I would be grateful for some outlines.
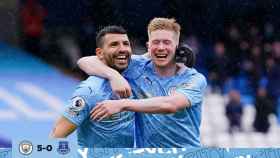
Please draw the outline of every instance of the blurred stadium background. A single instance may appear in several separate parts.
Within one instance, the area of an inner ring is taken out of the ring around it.
[[[128,30],[136,55],[145,52],[146,30],[147,23],[151,18],[159,16],[176,18],[182,27],[182,42],[188,43],[197,54],[197,62],[195,67],[207,77],[209,85],[205,97],[203,109],[201,132],[201,139],[204,146],[219,147],[280,147],[280,139],[276,139],[280,132],[280,32],[279,28],[280,24],[280,2],[276,0],[257,1],[225,0],[208,1],[200,0],[159,0],[155,1],[139,0],[79,0],[1,0],[0,5],[0,74],[0,147],[11,147],[10,138],[42,138],[47,137],[56,118],[80,80],[85,79],[86,75],[78,70],[75,63],[79,57],[94,54],[96,31],[109,24],[123,25]]]

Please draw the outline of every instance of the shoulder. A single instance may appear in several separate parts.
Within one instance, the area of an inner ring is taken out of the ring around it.
[[[194,72],[193,78],[197,80],[197,81],[203,83],[201,84],[207,85],[207,81],[205,76],[201,73],[195,70],[196,72],[195,74]]]
[[[89,77],[85,80],[81,82],[80,83],[76,88],[75,93],[74,91],[74,96],[81,95],[95,95],[98,91],[99,90],[105,86],[105,85],[108,81],[106,79],[99,77],[95,76],[91,76]]]
[[[146,61],[151,59],[146,55],[145,54],[141,55],[135,55],[135,54],[131,56],[131,59],[136,60],[141,60]]]
[[[151,59],[145,55],[132,55],[131,58],[131,63],[134,64],[144,64],[151,61]]]
[[[107,85],[108,81],[105,79],[99,77],[91,76],[90,77],[80,83],[76,88],[73,94],[72,93],[70,108],[83,107],[91,107],[95,104],[97,100],[102,100],[105,87]],[[80,106],[75,106],[78,105]]]
[[[192,71],[194,71],[192,77],[193,82],[194,82],[200,86],[200,87],[204,89],[207,85],[207,81],[205,76],[204,75],[193,68],[192,67]]]
[[[83,82],[88,85],[93,86],[100,86],[107,82],[107,79],[101,77],[95,76],[91,76],[89,77],[84,81]]]
[[[144,69],[145,69],[146,65],[148,65],[151,61],[151,59],[146,57],[147,56],[141,55],[132,55],[131,58],[129,65],[125,72],[123,73],[127,78],[131,78],[133,79],[137,78],[142,74]]]
[[[194,84],[197,86],[199,86],[201,88],[205,88],[207,86],[207,82],[206,78],[203,74],[199,72],[194,68],[186,68],[182,74],[180,74],[181,78],[181,80],[185,80],[187,83]]]

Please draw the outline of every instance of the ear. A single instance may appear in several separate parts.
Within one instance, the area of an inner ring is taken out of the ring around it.
[[[149,42],[150,41],[146,42],[146,46],[148,50],[149,47]]]
[[[176,46],[176,49],[178,49],[180,44],[179,42]]]
[[[96,50],[96,55],[101,61],[104,57],[102,48],[97,47]]]
[[[148,46],[150,46],[149,42],[150,41],[146,42],[147,51],[149,55],[150,56],[151,56],[150,51],[150,47]]]

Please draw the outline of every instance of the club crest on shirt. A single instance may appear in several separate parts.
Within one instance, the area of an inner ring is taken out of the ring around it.
[[[85,106],[85,102],[83,98],[81,97],[74,97],[74,99],[73,97],[71,101],[71,105],[68,110],[68,111],[70,115],[75,116],[79,115],[79,113]]]
[[[192,88],[192,85],[189,83],[182,83],[182,84],[178,86],[185,89],[189,89]]]
[[[186,89],[191,89],[192,87],[193,86],[189,83],[182,83],[182,84],[175,86],[170,87],[168,90],[168,95],[170,95],[175,92],[175,90],[179,88]]]

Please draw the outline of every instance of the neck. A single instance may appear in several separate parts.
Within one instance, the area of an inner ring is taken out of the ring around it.
[[[125,69],[119,69],[113,65],[108,64],[104,59],[100,58],[98,59],[101,60],[104,64],[113,69],[117,71],[121,74]]]
[[[167,77],[174,76],[177,72],[179,69],[179,67],[175,64],[173,65],[171,65],[167,67],[158,67],[154,65],[155,70],[156,74],[162,77]]]
[[[124,70],[125,69],[119,70],[120,69],[116,69],[114,70],[118,71],[121,75],[122,73]]]
[[[120,74],[126,69],[118,69],[117,67],[113,66],[108,66],[115,70],[119,72]]]

